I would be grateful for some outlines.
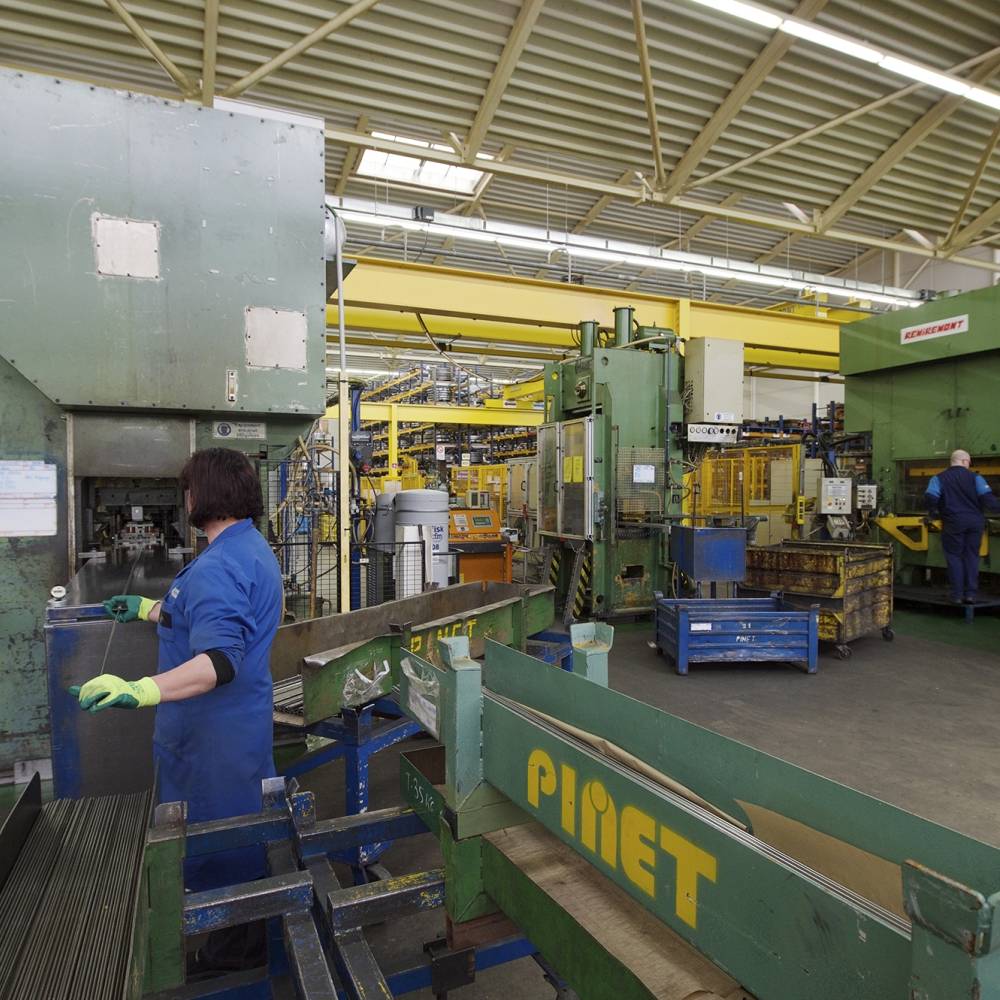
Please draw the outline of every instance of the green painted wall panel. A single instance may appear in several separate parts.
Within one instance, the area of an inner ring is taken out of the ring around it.
[[[840,373],[848,375],[959,357],[997,349],[1000,344],[1000,285],[960,295],[941,298],[916,308],[885,313],[841,326]],[[964,316],[968,316],[968,329],[963,332],[905,343],[901,343],[901,331],[908,328]]]
[[[322,413],[325,388],[324,139],[320,128],[55,80],[45,76],[0,70],[0,149],[18,151],[0,160],[0,232],[15,238],[0,238],[0,355],[61,405],[214,411],[238,418],[248,412]],[[159,278],[139,278],[98,273],[93,222],[95,215],[159,224]],[[247,365],[247,307],[305,314],[307,370]],[[237,401],[226,401],[226,371],[237,371]]]
[[[0,537],[0,725],[0,771],[9,769],[15,761],[48,756],[48,722],[45,659],[42,631],[44,609],[50,587],[68,580],[66,520],[60,517],[58,534],[50,537],[24,538]],[[25,380],[4,361],[0,359],[0,459],[31,459],[55,463],[58,469],[58,503],[63,510],[66,503],[66,424],[61,410]]]

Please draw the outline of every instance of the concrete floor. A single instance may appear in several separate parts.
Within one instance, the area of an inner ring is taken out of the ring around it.
[[[650,625],[618,626],[610,662],[611,686],[629,695],[1000,847],[995,805],[1000,795],[1000,773],[994,765],[1000,744],[996,723],[1000,661],[999,620],[981,619],[969,627],[955,618],[905,614],[897,615],[895,643],[875,638],[859,640],[849,661],[821,654],[819,672],[812,677],[787,666],[693,666],[688,677],[676,677],[666,661],[649,648]],[[368,930],[369,940],[387,971],[420,959],[422,943],[444,932],[441,914],[423,914]],[[476,984],[453,993],[464,1000],[551,998],[554,994],[531,959],[482,973]],[[390,849],[384,861],[393,873],[421,870],[442,863],[433,838],[424,835]],[[372,808],[399,803],[397,750],[386,751],[373,763]],[[302,783],[316,791],[322,815],[335,815],[342,800],[341,768],[333,766]],[[413,995],[428,1000],[430,992]]]

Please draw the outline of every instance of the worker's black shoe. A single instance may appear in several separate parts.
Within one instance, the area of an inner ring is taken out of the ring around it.
[[[257,968],[267,964],[266,925],[262,919],[249,924],[217,930],[210,933],[204,945],[187,958],[187,982],[196,982],[214,978],[234,972]]]

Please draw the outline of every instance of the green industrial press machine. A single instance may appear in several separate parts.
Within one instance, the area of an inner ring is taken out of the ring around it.
[[[924,495],[930,477],[948,467],[951,451],[962,448],[972,456],[973,468],[1000,490],[1000,426],[996,396],[1000,385],[1000,285],[960,295],[943,297],[914,309],[886,313],[841,327],[841,371],[845,377],[845,431],[872,434],[871,476],[878,488],[878,526],[895,547],[897,577],[903,585],[931,583],[945,568],[940,533],[923,523]],[[983,571],[1000,575],[1000,543],[990,532],[982,539]]]
[[[613,339],[592,320],[579,324],[580,356],[546,366],[544,374],[545,421],[538,431],[539,533],[549,552],[550,577],[565,600],[564,620],[650,612],[654,607],[654,592],[663,589],[669,565],[665,519],[681,512],[683,465],[680,432],[683,423],[682,368],[679,340],[671,330],[636,325],[631,307],[616,308]]]
[[[0,770],[49,757],[49,717],[42,627],[49,590],[58,584],[80,598],[71,578],[88,562],[88,600],[120,592],[136,553],[175,553],[170,564],[143,567],[132,583],[168,586],[193,543],[176,477],[191,451],[216,444],[243,449],[256,461],[282,460],[325,410],[326,300],[324,139],[321,120],[278,114],[245,105],[214,109],[15,71],[0,70],[0,325],[0,646],[4,650],[0,686]],[[134,656],[108,668],[148,671]]]

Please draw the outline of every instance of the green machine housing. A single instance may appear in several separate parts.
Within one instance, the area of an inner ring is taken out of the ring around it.
[[[550,578],[565,601],[564,620],[646,613],[654,608],[654,591],[663,589],[668,571],[667,527],[670,517],[681,513],[682,487],[683,364],[678,339],[672,330],[636,325],[632,307],[616,308],[614,338],[607,332],[608,347],[597,343],[605,333],[592,320],[579,324],[580,356],[546,366],[544,377],[545,422],[538,430],[539,532],[551,553]]]
[[[1000,382],[1000,286],[954,296],[944,297],[914,309],[887,313],[841,327],[841,371],[845,378],[845,431],[872,433],[872,477],[879,487],[879,512],[899,516],[924,512],[923,497],[930,477],[948,466],[950,453],[958,447],[971,453],[974,469],[984,475],[995,489],[1000,489],[1000,423],[997,419],[997,393]],[[917,583],[945,566],[940,534],[932,530],[926,538],[895,542],[897,575],[904,584]],[[982,569],[1000,575],[1000,545],[992,541]]]
[[[213,444],[241,448],[255,459],[282,459],[325,407],[326,302],[324,141],[321,121],[240,105],[216,109],[0,69],[0,148],[18,153],[0,158],[0,585],[4,597],[0,611],[0,769],[48,755],[48,720],[42,620],[50,587],[65,584],[78,569],[79,553],[100,547],[127,528],[152,532],[168,547],[190,544],[177,475],[190,452]]]

